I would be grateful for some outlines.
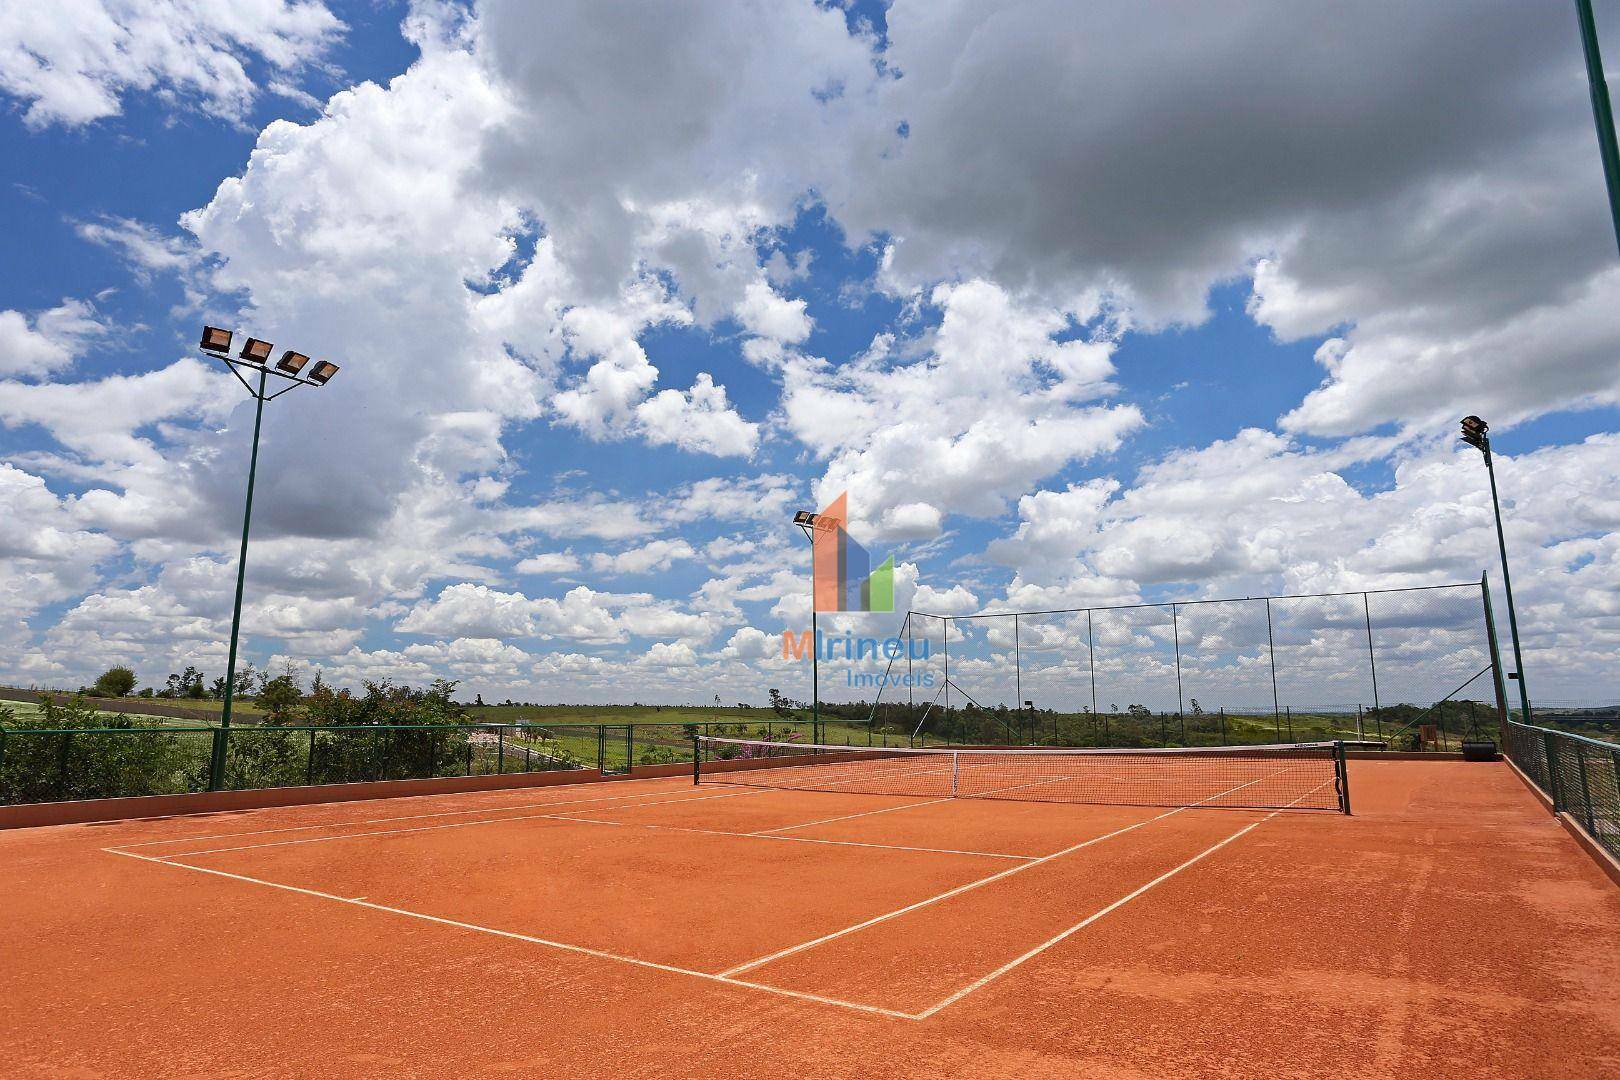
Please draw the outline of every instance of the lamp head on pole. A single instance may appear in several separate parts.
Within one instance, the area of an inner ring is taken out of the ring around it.
[[[1461,422],[1461,439],[1465,442],[1484,452],[1489,450],[1488,429],[1488,424],[1478,416],[1471,415],[1464,418]]]
[[[250,337],[241,348],[239,355],[241,360],[257,365],[262,366],[267,364],[273,351],[273,344],[256,338]]]
[[[205,352],[222,355],[229,353],[232,341],[232,332],[226,329],[205,325],[199,347]]]

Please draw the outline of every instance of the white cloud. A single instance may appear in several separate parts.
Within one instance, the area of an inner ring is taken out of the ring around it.
[[[788,424],[797,437],[831,460],[817,490],[821,503],[847,490],[858,532],[878,538],[917,537],[937,532],[946,514],[992,517],[1037,482],[1067,466],[1111,451],[1144,420],[1135,406],[1091,404],[1110,391],[1112,343],[1105,338],[1057,340],[1072,324],[1061,310],[1022,306],[988,281],[936,288],[931,299],[944,312],[925,359],[893,364],[882,351],[840,368],[800,360],[789,366],[783,399]]]
[[[689,392],[667,389],[639,404],[635,411],[649,442],[655,445],[674,445],[689,451],[699,451],[725,456],[751,457],[759,442],[758,425],[743,419],[729,406],[724,388],[716,385],[708,373],[699,373]]]
[[[0,376],[39,377],[63,370],[71,366],[87,344],[105,336],[107,329],[97,316],[93,307],[84,301],[68,299],[56,307],[39,313],[31,319],[21,311],[0,310]]]
[[[802,343],[811,333],[813,322],[806,313],[807,303],[803,300],[788,300],[779,296],[766,283],[757,281],[747,287],[743,301],[737,306],[737,318],[749,333],[789,345]]]
[[[242,120],[259,92],[245,62],[249,55],[276,72],[289,73],[322,60],[345,27],[319,0],[259,0],[253,3],[197,4],[174,0],[56,0],[51,4],[11,3],[0,9],[0,89],[28,104],[23,119],[34,130],[52,125],[78,126],[121,113],[121,97],[130,92],[147,93],[230,120]]]
[[[686,540],[672,540],[655,540],[639,547],[613,554],[597,553],[591,556],[591,567],[596,573],[609,575],[628,574],[641,574],[666,571],[677,561],[696,558],[697,552]]]
[[[582,566],[581,561],[570,552],[550,552],[533,555],[525,558],[516,564],[515,571],[521,574],[568,574],[578,572]]]

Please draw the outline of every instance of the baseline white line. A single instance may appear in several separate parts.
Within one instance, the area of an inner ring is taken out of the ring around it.
[[[478,814],[488,814],[541,807],[621,802],[665,794],[661,791],[644,791],[631,795],[570,800],[557,799],[465,810],[445,811],[338,822],[217,834],[208,834],[122,844],[115,846],[126,849],[218,839],[229,839],[246,836],[271,835],[320,829],[331,829],[355,826]],[[441,798],[459,794],[483,794],[481,791],[432,796],[398,796],[402,798]],[[639,783],[667,778],[658,777],[639,781],[617,781],[613,783]],[[587,785],[558,785],[570,789]],[[290,807],[270,807],[265,809],[285,809]],[[331,805],[327,804],[303,804],[308,805]]]
[[[243,875],[105,847],[105,852],[156,864],[189,870],[451,927],[539,945],[563,951],[622,963],[647,969],[688,976],[711,982],[763,991],[786,997],[817,1002],[872,1014],[912,1020],[918,1019],[917,1015],[875,1006],[771,986],[570,944],[436,916]]]
[[[168,857],[186,857],[227,852],[309,844],[382,836],[399,835],[429,831],[438,831],[477,826],[547,819],[561,821],[578,820],[559,814],[540,813],[388,830],[374,830],[330,836],[310,837],[293,840],[274,841],[266,843],[226,846],[200,850],[169,853]],[[759,789],[668,801],[674,803],[691,802],[763,794]],[[639,803],[634,805],[665,805],[660,803]]]
[[[626,822],[603,819],[557,815],[556,820],[668,831],[706,835],[866,848],[939,854],[952,854],[1025,861],[1033,861],[1039,857],[1005,853],[886,844],[773,835],[769,833],[748,833],[636,822]]]
[[[722,972],[721,976],[730,977],[870,927],[919,909],[940,902],[1029,869],[1183,811],[1186,807],[1179,807],[1074,845],[1048,855],[1036,858],[1022,864],[875,917],[854,925],[760,958],[755,959]]]
[[[1277,815],[1281,811],[1274,811],[1264,818],[1249,824],[1129,893],[1018,957],[964,987],[932,1006],[915,1015],[917,1019],[925,1019],[976,991],[1065,940],[1069,937],[1246,834]]]

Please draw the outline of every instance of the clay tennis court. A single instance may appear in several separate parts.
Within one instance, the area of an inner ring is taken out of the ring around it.
[[[1620,891],[1503,763],[1350,760],[1354,811],[1105,805],[753,787],[727,778],[663,778],[16,830],[1,834],[5,1074],[17,1076],[1161,1076],[1612,1075],[1620,1072]]]

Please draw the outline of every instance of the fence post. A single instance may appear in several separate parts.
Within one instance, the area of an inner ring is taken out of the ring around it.
[[[1182,712],[1184,708],[1181,661],[1181,656],[1179,648],[1179,626],[1177,604],[1171,603],[1171,608],[1177,684],[1178,692],[1178,717]]]
[[[57,776],[55,791],[57,801],[64,801],[65,798],[72,732],[64,732],[59,752]]]
[[[1576,742],[1573,747],[1576,756],[1577,770],[1581,791],[1582,810],[1588,834],[1597,839],[1597,837],[1584,757],[1584,745]]]
[[[1014,617],[1015,643],[1015,695],[1017,708],[1022,712],[1024,699],[1021,687],[1021,646],[1019,616],[1015,612]]]
[[[1377,684],[1373,639],[1370,621],[1370,607],[1368,599],[1368,593],[1362,592],[1364,604],[1364,614],[1368,644],[1369,664],[1371,676],[1371,686],[1374,699],[1374,709],[1380,708]]]
[[[226,752],[229,730],[221,726],[213,728],[208,791],[218,791],[224,788]]]
[[[498,739],[498,775],[504,775],[504,727],[497,729]]]
[[[1555,814],[1565,808],[1558,777],[1556,735],[1550,729],[1543,733],[1544,753],[1546,760],[1549,789],[1548,793],[1552,800]]]
[[[1090,676],[1091,704],[1091,710],[1093,717],[1098,716],[1095,669],[1095,656],[1092,619],[1092,611],[1088,607],[1087,611],[1088,665]],[[1103,731],[1106,737],[1106,726]]]
[[[1273,694],[1274,717],[1276,716],[1279,706],[1279,700],[1276,669],[1273,624],[1270,597],[1264,599],[1267,622],[1268,638],[1268,654]]]
[[[317,731],[312,727],[309,733],[309,740],[306,761],[306,786],[313,785],[313,769]]]
[[[1222,745],[1229,745],[1227,731],[1226,717],[1223,705],[1219,710],[1221,741]]]
[[[1505,684],[1502,673],[1502,665],[1496,633],[1488,583],[1488,572],[1482,575],[1481,586],[1488,650],[1492,666],[1493,686],[1497,699],[1499,738],[1504,745],[1508,742],[1508,724],[1510,717]],[[1529,723],[1529,717],[1524,717],[1525,722]]]
[[[1285,708],[1287,723],[1288,737],[1290,742],[1296,741],[1293,728],[1291,712],[1291,706]]]
[[[597,737],[597,767],[599,774],[604,773],[605,767],[605,727],[601,725],[597,725],[596,731]]]

